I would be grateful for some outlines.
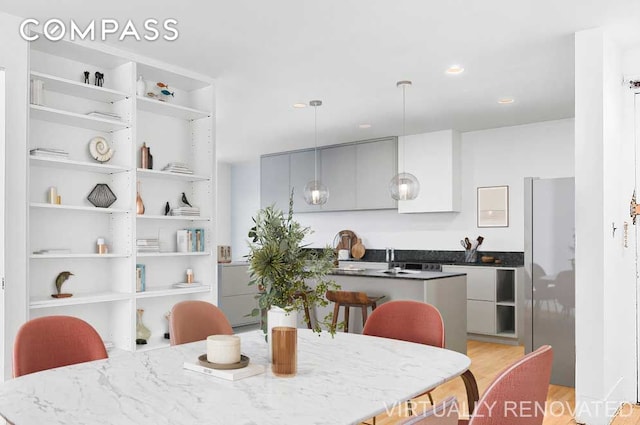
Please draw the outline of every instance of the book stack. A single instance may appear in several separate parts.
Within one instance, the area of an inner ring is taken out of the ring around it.
[[[98,118],[121,121],[122,117],[119,115],[114,113],[98,111],[94,111],[87,113],[88,116],[92,116]]]
[[[162,171],[173,172],[171,173],[188,174],[193,174],[193,172],[189,167],[187,164],[176,162],[169,162],[162,170]]]
[[[160,252],[159,239],[137,239],[136,242],[137,253],[155,253]]]
[[[60,149],[42,148],[36,148],[30,150],[30,155],[33,156],[38,157],[55,158],[59,158],[64,159],[68,158],[69,154],[68,152]]]
[[[40,255],[60,255],[69,254],[71,253],[70,249],[62,248],[54,248],[52,249],[43,249],[36,251],[33,252],[33,254]]]
[[[224,370],[226,369],[215,369],[190,362],[186,362],[182,365],[185,369],[211,376],[228,380],[233,381],[257,375],[264,373],[266,369],[264,365],[258,364],[250,364],[244,368]]]
[[[205,248],[204,229],[200,228],[195,229],[185,229],[177,231],[177,252],[204,252]]]
[[[192,207],[184,206],[182,207],[172,208],[171,211],[171,215],[174,216],[200,216],[200,211],[199,207]]]

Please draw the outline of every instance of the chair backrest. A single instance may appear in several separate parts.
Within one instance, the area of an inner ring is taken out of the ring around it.
[[[458,425],[459,412],[456,397],[451,396],[431,408],[426,410],[421,414],[399,422],[396,425]]]
[[[211,335],[222,334],[229,335],[233,334],[233,330],[226,316],[219,308],[212,304],[204,301],[184,301],[175,304],[171,311],[170,320],[170,341],[171,345],[177,345],[197,341],[204,340]]]
[[[15,340],[13,352],[13,373],[15,377],[53,368],[102,359],[108,358],[104,344],[100,336],[92,326],[79,318],[67,316],[47,316],[27,321],[19,330]]]
[[[363,329],[363,334],[418,343],[443,348],[445,344],[444,325],[442,317],[437,308],[432,305],[423,302],[404,300],[388,301],[376,308],[369,317]]]
[[[553,356],[553,351],[551,346],[546,345],[527,355],[502,371],[489,386],[479,401],[468,425],[541,425],[544,418],[544,412],[550,379]]]
[[[345,291],[336,291],[330,290],[326,292],[327,301],[328,300],[335,303],[344,304],[350,304],[367,305],[369,302],[369,298],[365,292]]]

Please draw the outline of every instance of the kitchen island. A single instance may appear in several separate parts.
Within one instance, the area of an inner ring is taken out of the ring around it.
[[[413,300],[426,302],[435,306],[440,312],[443,318],[445,326],[445,347],[466,354],[467,324],[466,316],[467,312],[466,301],[466,275],[462,273],[419,271],[407,270],[394,273],[381,270],[348,267],[335,269],[332,273],[332,279],[341,286],[341,290],[366,292],[370,296],[386,296],[377,305],[393,300]],[[349,332],[362,333],[362,322],[359,314],[351,314]],[[323,317],[333,309],[333,303],[328,306],[317,310],[318,317]],[[343,307],[340,311],[339,322],[343,317]]]

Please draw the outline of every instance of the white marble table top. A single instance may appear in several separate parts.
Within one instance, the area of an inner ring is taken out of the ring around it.
[[[197,357],[207,351],[205,341],[138,353],[126,352],[112,358],[40,372],[8,381],[0,385],[0,414],[17,425],[65,424],[116,424],[120,425],[167,424],[278,424],[355,424],[426,391],[460,375],[469,368],[471,359],[460,353],[418,344],[361,335],[339,333],[334,338],[325,333],[319,336],[306,329],[298,329],[298,374],[291,378],[274,377],[269,366],[266,373],[236,381],[229,381],[183,369],[184,361],[197,362]],[[267,365],[267,345],[259,330],[241,334],[242,351],[254,362]]]

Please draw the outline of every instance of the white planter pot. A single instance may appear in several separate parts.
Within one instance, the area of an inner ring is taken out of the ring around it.
[[[267,329],[268,351],[269,360],[271,361],[272,357],[272,337],[271,339],[272,328],[281,326],[297,328],[298,318],[298,314],[296,310],[288,312],[283,308],[272,306],[267,313]]]

